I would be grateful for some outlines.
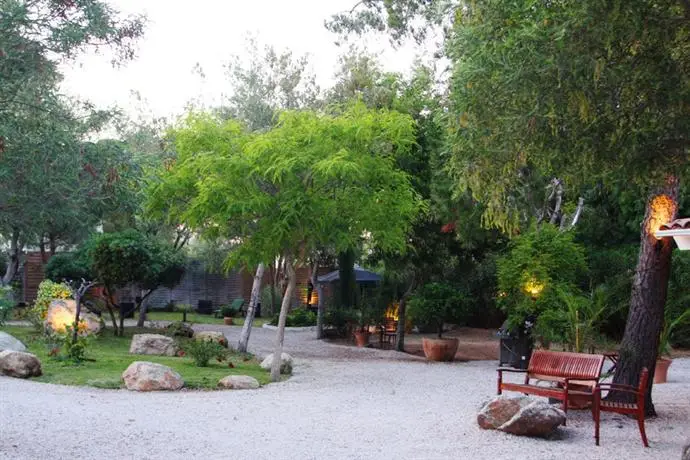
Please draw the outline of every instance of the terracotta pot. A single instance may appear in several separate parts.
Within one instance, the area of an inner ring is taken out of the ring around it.
[[[457,351],[459,342],[457,338],[449,338],[435,339],[423,338],[422,342],[424,353],[426,358],[433,361],[453,361],[454,358]]]
[[[367,331],[356,331],[353,333],[355,340],[356,346],[361,347],[366,347],[369,343],[370,333]]]
[[[231,317],[224,317],[223,320],[225,325],[233,325],[233,318]]]
[[[663,383],[667,383],[667,378],[668,370],[673,360],[666,358],[659,358],[656,362],[654,378],[654,384]]]

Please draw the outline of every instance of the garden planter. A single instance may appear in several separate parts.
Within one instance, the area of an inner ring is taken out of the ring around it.
[[[423,338],[422,343],[425,356],[428,360],[437,361],[453,361],[454,358],[457,351],[459,342],[457,338],[433,339]]]
[[[667,378],[668,370],[672,362],[672,359],[663,358],[659,358],[656,362],[654,378],[654,384],[661,383],[667,383]]]
[[[233,318],[231,317],[224,317],[223,320],[225,325],[233,325]]]
[[[358,347],[365,347],[369,344],[369,340],[370,334],[368,331],[356,331],[353,333],[355,340],[355,342]]]

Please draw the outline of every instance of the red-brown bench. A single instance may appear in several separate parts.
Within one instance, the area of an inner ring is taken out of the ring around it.
[[[587,398],[592,398],[594,389],[599,379],[605,357],[602,355],[565,352],[557,352],[546,350],[535,350],[530,359],[527,370],[508,368],[498,368],[498,392],[499,396],[505,390],[545,397],[553,398],[563,402],[563,410],[567,413],[568,403],[571,396],[583,396]],[[513,372],[525,373],[524,383],[503,382],[503,372]],[[553,382],[553,386],[540,386],[530,380]],[[571,386],[575,385],[576,389]]]

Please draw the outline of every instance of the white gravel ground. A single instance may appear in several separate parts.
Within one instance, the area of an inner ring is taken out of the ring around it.
[[[0,377],[0,459],[23,459],[365,459],[577,459],[680,459],[681,446],[690,436],[690,359],[676,359],[671,367],[669,383],[655,387],[655,400],[660,417],[646,422],[651,448],[643,449],[635,421],[604,413],[601,447],[594,446],[592,421],[589,412],[572,412],[556,440],[522,438],[477,428],[475,415],[480,404],[495,394],[495,362],[432,364],[392,352],[361,350],[324,344],[312,339],[314,333],[292,333],[286,337],[286,350],[298,359],[292,379],[254,391],[151,393],[146,394],[53,385]],[[255,353],[262,355],[269,351],[273,333],[256,328],[251,335]],[[222,328],[233,342],[239,336],[239,328]]]

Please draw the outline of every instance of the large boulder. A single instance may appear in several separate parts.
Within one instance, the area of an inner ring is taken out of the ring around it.
[[[681,459],[682,460],[690,460],[690,440],[688,440],[683,448]]]
[[[170,391],[178,390],[183,387],[184,382],[179,374],[169,367],[156,363],[140,361],[135,361],[123,372],[122,377],[128,390],[137,391]]]
[[[11,335],[5,332],[0,331],[0,351],[7,350],[15,351],[19,351],[23,352],[26,351],[26,346],[20,341]]]
[[[243,375],[230,375],[223,378],[218,382],[218,386],[222,388],[229,389],[237,389],[241,390],[246,389],[256,389],[260,388],[260,383],[254,377]]]
[[[0,353],[0,373],[12,377],[23,378],[36,377],[42,375],[41,364],[37,357],[33,354],[19,351],[5,350]]]
[[[220,332],[214,331],[198,331],[194,333],[194,339],[201,341],[213,341],[217,342],[223,346],[227,348],[228,346],[228,341],[224,334]]]
[[[282,353],[281,356],[280,374],[291,374],[293,366],[293,360],[291,356],[286,353]],[[269,354],[261,363],[260,365],[263,369],[270,370],[272,366],[274,354]]]
[[[132,338],[129,351],[130,354],[169,356],[177,356],[178,348],[174,339],[173,338],[158,334],[135,334]]]
[[[73,325],[76,312],[76,301],[71,299],[57,299],[50,302],[44,323],[45,329],[50,332],[64,333],[67,327]],[[82,306],[80,313],[79,330],[81,334],[96,334],[100,332],[104,326],[101,318],[94,314],[89,312]]]
[[[477,417],[478,425],[484,429],[497,429],[511,419],[524,405],[528,404],[531,400],[526,397],[510,397],[500,396],[485,404],[481,409]]]
[[[537,400],[524,396],[511,398],[499,396],[483,406],[477,417],[478,423],[483,429],[495,429],[516,435],[538,437],[547,437],[566,421],[566,416],[563,411],[544,401]]]

